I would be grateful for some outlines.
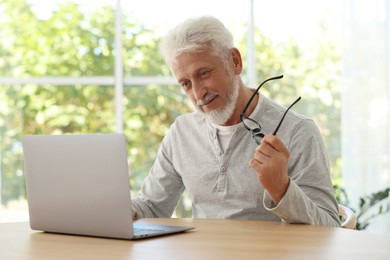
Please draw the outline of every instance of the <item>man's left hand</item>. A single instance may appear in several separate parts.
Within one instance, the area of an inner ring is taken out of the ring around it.
[[[249,162],[249,166],[256,171],[259,180],[267,191],[274,203],[278,204],[283,197],[287,190],[290,180],[288,176],[288,161],[290,156],[290,152],[278,137],[269,133],[262,140],[261,144],[257,147],[253,158]]]

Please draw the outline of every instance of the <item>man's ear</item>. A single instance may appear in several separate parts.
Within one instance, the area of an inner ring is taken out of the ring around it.
[[[232,62],[233,66],[233,69],[236,75],[242,74],[241,73],[243,68],[241,55],[238,49],[236,48],[232,48],[230,52],[230,58]]]

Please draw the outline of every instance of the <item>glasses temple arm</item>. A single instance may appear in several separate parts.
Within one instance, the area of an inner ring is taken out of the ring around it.
[[[266,80],[262,83],[261,84],[256,90],[251,97],[242,111],[240,115],[241,118],[245,113],[246,111],[253,99],[256,95],[257,92],[258,94],[259,89],[267,82],[271,80],[278,79],[284,78],[283,77],[283,75],[279,75],[281,76],[276,76],[268,79]]]
[[[287,113],[290,109],[292,107],[298,102],[300,101],[301,97],[298,97],[297,100],[294,101],[287,109],[283,115],[283,116],[280,121],[277,127],[273,133],[273,135],[276,135],[282,123],[283,122],[285,117]]]

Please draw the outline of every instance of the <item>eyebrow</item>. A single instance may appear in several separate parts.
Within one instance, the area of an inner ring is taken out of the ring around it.
[[[201,72],[203,70],[211,70],[215,67],[211,66],[202,66],[198,68],[191,74],[194,75],[199,74],[199,72]],[[178,81],[176,82],[180,83],[180,82],[188,80],[188,79],[183,77],[176,80]]]

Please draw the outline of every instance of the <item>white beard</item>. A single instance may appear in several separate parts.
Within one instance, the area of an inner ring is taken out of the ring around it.
[[[227,103],[226,107],[222,108],[220,111],[216,110],[213,110],[208,113],[204,113],[207,118],[213,123],[218,125],[222,125],[230,119],[232,115],[235,108],[238,97],[239,91],[239,81],[236,79],[233,85],[232,91],[228,97]]]

